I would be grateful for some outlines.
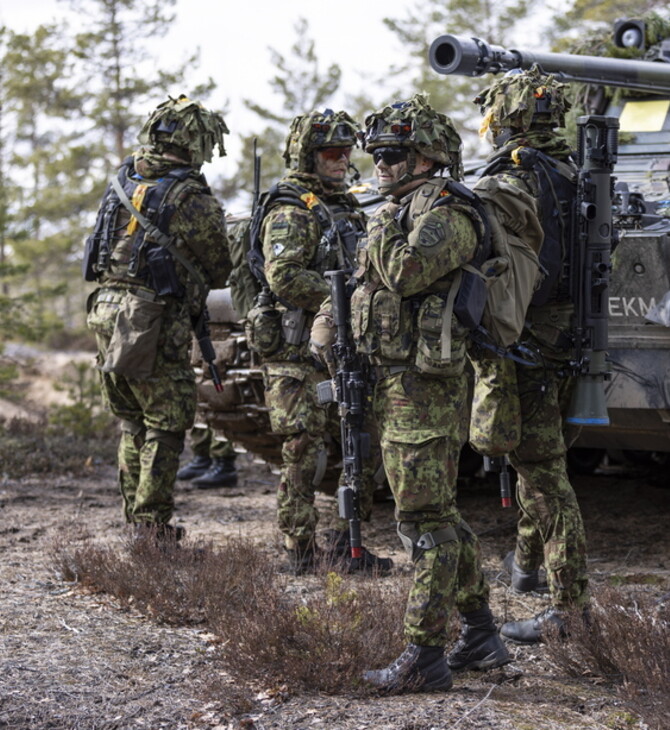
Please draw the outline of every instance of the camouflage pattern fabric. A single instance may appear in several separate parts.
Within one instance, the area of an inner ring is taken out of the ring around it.
[[[174,511],[173,488],[186,430],[193,425],[196,402],[195,377],[190,364],[192,339],[191,316],[200,311],[201,304],[198,288],[182,266],[176,263],[175,269],[186,293],[184,297],[165,296],[153,370],[149,377],[140,379],[102,371],[119,311],[128,292],[140,290],[152,295],[152,291],[128,275],[127,264],[131,252],[127,229],[113,250],[112,267],[99,278],[101,286],[89,298],[87,323],[96,334],[98,349],[97,359],[104,399],[108,407],[122,422],[123,433],[119,447],[119,481],[124,503],[124,512],[128,522],[167,523]],[[221,207],[204,186],[195,184],[181,189],[170,224],[170,234],[179,236],[182,241],[180,248],[211,286],[222,287],[231,268]],[[153,151],[136,153],[136,167],[145,178],[157,178],[176,164]],[[116,229],[121,232],[128,228],[129,217],[124,208],[120,208]]]
[[[569,328],[572,309],[570,302],[550,302],[541,306],[530,306],[528,314],[529,326],[523,338],[540,351],[548,367],[533,368],[517,365],[516,371],[521,413],[521,443],[508,457],[518,474],[517,499],[520,509],[515,556],[518,566],[524,570],[535,570],[544,562],[550,589],[552,604],[559,609],[584,606],[588,601],[588,582],[586,564],[586,541],[580,509],[567,473],[566,450],[578,431],[565,429],[563,417],[569,404],[574,379],[559,377],[556,369],[570,357],[571,353],[561,341],[561,333]],[[520,145],[531,146],[564,160],[569,149],[560,135],[532,130],[526,134],[514,136],[493,158],[502,159]],[[521,170],[510,161],[507,172],[501,173],[503,179],[539,198],[539,185],[533,170]]]
[[[395,499],[399,531],[415,543],[424,534],[438,535],[435,547],[413,549],[414,581],[408,597],[403,630],[408,641],[421,646],[445,646],[447,639],[446,626],[455,606],[461,613],[476,610],[488,601],[488,586],[480,568],[478,540],[462,520],[456,504],[456,484],[459,454],[467,433],[467,387],[463,368],[465,360],[464,334],[454,322],[449,367],[440,375],[421,373],[416,365],[420,302],[436,291],[447,293],[456,269],[471,258],[478,243],[472,219],[458,206],[445,205],[414,218],[410,215],[396,221],[397,208],[386,207],[374,215],[368,226],[368,248],[360,254],[364,271],[358,270],[359,285],[352,299],[352,321],[358,322],[358,337],[363,353],[374,352],[373,361],[378,367],[379,381],[374,390],[374,412],[379,428],[384,467]],[[388,300],[390,293],[401,298],[397,311],[402,311],[404,301],[413,302],[414,315],[397,326],[394,350],[383,350],[384,332],[374,323],[388,321],[375,316],[375,308]],[[433,188],[433,184],[424,184],[399,203],[407,206]],[[398,355],[404,351],[404,366],[399,364]]]
[[[321,405],[316,400],[316,384],[330,377],[325,369],[318,370],[309,349],[309,334],[314,317],[331,289],[322,274],[340,266],[335,251],[320,251],[321,231],[313,213],[293,205],[280,205],[270,211],[264,222],[262,235],[266,277],[273,293],[291,305],[305,310],[304,341],[299,344],[289,344],[283,341],[278,351],[264,359],[265,402],[268,407],[273,432],[283,436],[281,477],[278,489],[278,526],[284,536],[286,548],[293,549],[297,543],[313,539],[319,516],[314,501],[319,479],[318,475],[326,456],[326,440],[340,442],[340,425],[335,404]],[[327,190],[315,175],[292,171],[285,179],[310,190],[329,208],[341,211],[360,225],[363,216],[353,197],[343,192]],[[369,518],[375,484],[372,477],[379,460],[373,457],[366,466],[360,498],[360,512],[363,519]],[[337,516],[334,525],[338,530],[347,530],[348,524]]]
[[[194,456],[209,457],[213,459],[234,458],[236,455],[234,448],[229,441],[214,438],[214,432],[208,427],[196,426],[191,429],[189,436],[189,444]]]

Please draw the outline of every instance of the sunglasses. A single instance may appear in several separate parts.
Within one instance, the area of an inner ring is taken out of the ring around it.
[[[377,165],[381,161],[388,166],[392,166],[398,164],[407,160],[408,154],[408,150],[403,148],[389,147],[382,147],[374,150],[372,154],[375,165]]]
[[[318,151],[325,160],[334,161],[340,160],[343,156],[347,159],[351,157],[352,147],[326,147],[324,148],[319,148]]]

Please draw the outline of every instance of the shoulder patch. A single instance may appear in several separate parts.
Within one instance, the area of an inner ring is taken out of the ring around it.
[[[418,245],[425,247],[433,247],[445,239],[445,231],[444,226],[440,221],[432,220],[420,228],[418,239]]]
[[[275,243],[272,247],[273,252],[274,256],[280,256],[285,249],[285,245],[281,243]]]

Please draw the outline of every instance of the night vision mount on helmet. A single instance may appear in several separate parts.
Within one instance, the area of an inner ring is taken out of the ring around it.
[[[326,108],[323,112],[315,111],[295,117],[291,125],[286,141],[283,157],[288,168],[292,170],[309,173],[313,172],[313,154],[318,148],[333,147],[352,147],[357,145],[361,134],[360,127],[352,117],[344,111],[335,112]]]
[[[162,153],[171,152],[183,157],[191,164],[198,167],[205,162],[211,162],[216,146],[220,157],[225,155],[223,135],[230,133],[221,114],[206,109],[200,102],[191,100],[184,95],[180,95],[177,99],[169,98],[152,112],[138,135],[139,142],[144,145],[148,145]]]

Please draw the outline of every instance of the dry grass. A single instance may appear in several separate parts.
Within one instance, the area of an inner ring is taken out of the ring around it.
[[[645,721],[652,730],[667,730],[670,726],[670,595],[654,601],[642,593],[632,594],[610,587],[603,587],[595,595],[592,603],[591,620],[587,626],[580,617],[572,616],[569,622],[571,636],[566,642],[555,638],[549,642],[549,656],[558,667],[575,677],[585,677],[616,684],[622,697]]]
[[[100,546],[80,539],[67,539],[54,546],[50,559],[61,580],[76,581],[85,588],[113,595],[125,605],[145,613],[161,623],[175,626],[198,625],[217,635],[219,666],[239,687],[291,687],[291,692],[314,691],[332,694],[344,693],[369,694],[359,680],[363,669],[388,664],[402,649],[401,627],[408,585],[406,580],[391,580],[341,575],[325,566],[317,575],[298,580],[278,571],[277,559],[243,538],[230,538],[217,547],[189,542],[158,544],[153,538],[129,539],[118,547]],[[215,678],[210,691],[221,692]],[[238,690],[237,702],[245,700]]]

